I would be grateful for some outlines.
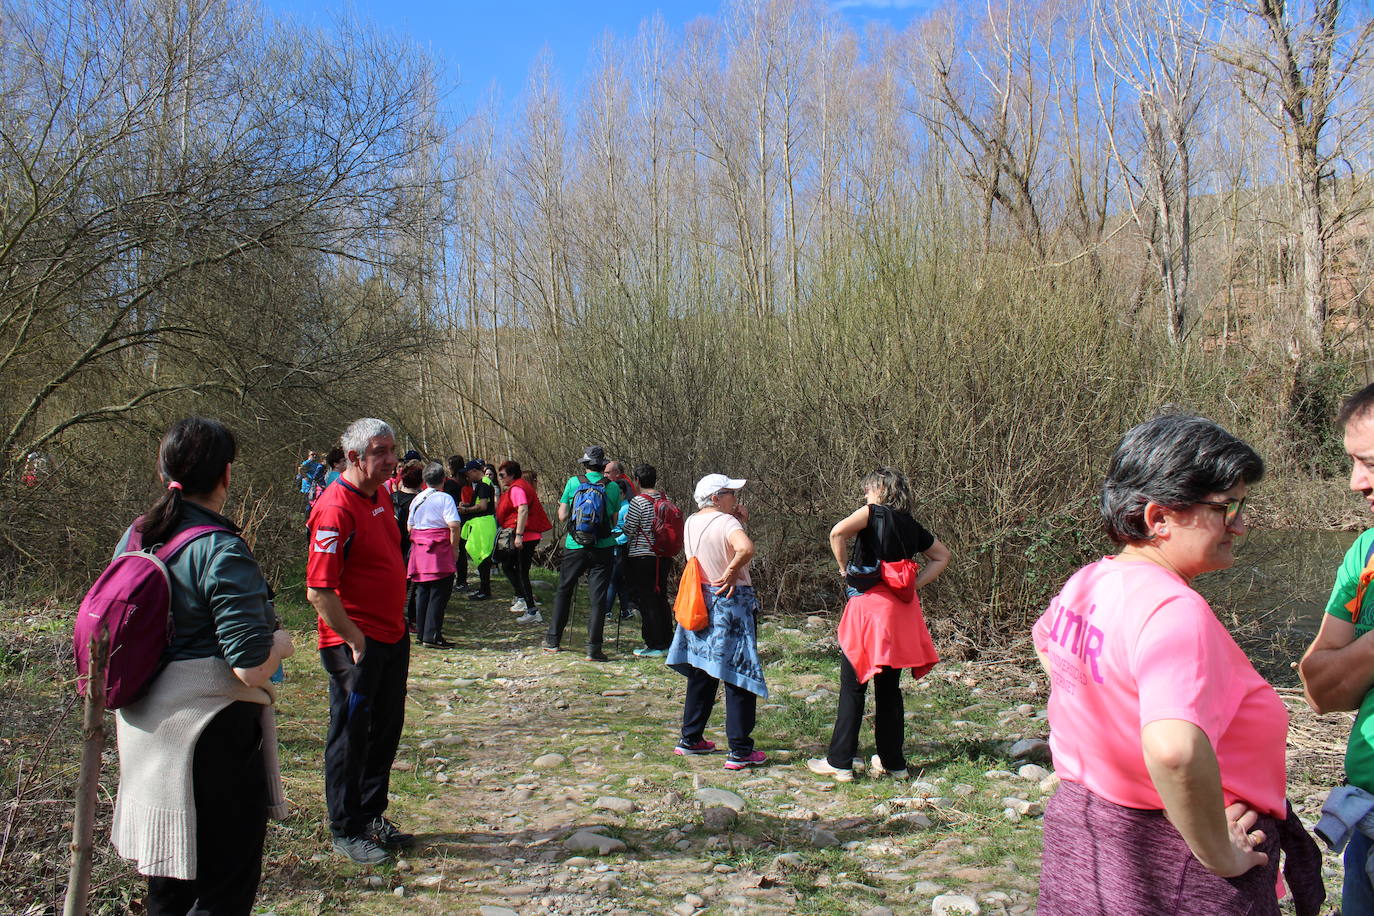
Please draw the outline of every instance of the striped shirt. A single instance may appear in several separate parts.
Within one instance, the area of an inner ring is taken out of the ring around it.
[[[631,500],[621,529],[626,538],[626,554],[631,557],[642,557],[655,556],[652,547],[652,537],[654,510],[653,500],[648,496],[641,494]]]

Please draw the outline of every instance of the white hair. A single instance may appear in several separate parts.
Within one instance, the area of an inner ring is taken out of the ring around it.
[[[376,418],[364,418],[355,421],[346,428],[341,437],[341,446],[344,450],[346,460],[350,453],[356,453],[361,460],[370,441],[377,437],[386,437],[395,438],[392,427],[384,421]]]

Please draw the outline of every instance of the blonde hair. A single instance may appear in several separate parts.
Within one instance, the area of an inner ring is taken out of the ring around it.
[[[897,469],[883,466],[865,476],[860,483],[864,491],[874,490],[878,492],[880,504],[888,506],[894,510],[911,514],[913,503],[908,478]]]

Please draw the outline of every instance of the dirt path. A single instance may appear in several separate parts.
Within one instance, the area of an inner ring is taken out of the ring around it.
[[[835,654],[832,620],[764,621],[760,639],[772,696],[761,704],[755,736],[771,765],[744,773],[723,770],[723,754],[684,758],[672,754],[684,680],[660,661],[634,658],[639,622],[608,628],[607,664],[583,659],[584,631],[574,625],[558,655],[538,650],[542,627],[517,624],[501,599],[476,605],[456,599],[447,632],[458,648],[450,652],[415,647],[406,731],[393,780],[392,818],[419,836],[418,846],[394,865],[363,869],[325,851],[317,762],[319,717],[291,720],[292,707],[326,686],[307,656],[284,707],[283,737],[292,761],[290,795],[302,806],[292,850],[272,865],[262,899],[264,910],[279,914],[334,912],[531,914],[794,913],[1026,913],[1034,911],[1042,805],[1056,778],[1007,755],[1011,741],[1044,736],[1043,682],[1016,660],[945,665],[905,691],[912,782],[864,777],[842,786],[809,773],[803,761],[822,752],[834,714]],[[1322,798],[1317,786],[1295,785],[1293,796],[1313,818]],[[721,703],[706,736],[724,745]],[[860,754],[871,755],[871,731],[864,727]]]

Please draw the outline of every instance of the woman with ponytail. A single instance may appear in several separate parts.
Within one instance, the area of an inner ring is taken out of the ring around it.
[[[894,468],[881,467],[861,480],[866,503],[834,526],[829,535],[831,549],[849,597],[837,632],[841,653],[837,715],[827,756],[806,761],[810,771],[845,783],[851,780],[868,683],[874,683],[876,753],[871,759],[870,774],[906,778],[907,772],[903,751],[904,725],[900,677],[902,669],[910,668],[915,679],[925,676],[939,660],[924,620],[917,591],[941,575],[951,559],[950,550],[912,517],[913,502],[907,477]],[[853,559],[846,563],[847,544],[857,537],[858,546]],[[915,555],[924,554],[928,561],[924,568],[914,565]]]
[[[116,711],[121,775],[112,831],[114,848],[148,876],[147,914],[160,916],[208,913],[250,915],[260,878],[267,817],[285,815],[278,774],[271,675],[294,650],[289,633],[277,626],[269,588],[257,563],[232,522],[222,514],[237,448],[233,434],[216,420],[194,417],[177,422],[164,436],[159,451],[159,470],[165,488],[150,508],[126,532],[116,550],[155,548],[193,527],[203,532],[169,560],[173,633],[147,696]]]

